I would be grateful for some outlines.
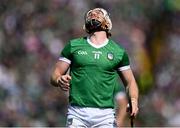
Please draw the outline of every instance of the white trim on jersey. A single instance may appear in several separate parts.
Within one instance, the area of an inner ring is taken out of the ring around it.
[[[64,57],[59,57],[59,60],[66,62],[69,64],[71,64],[71,61],[68,59]]]
[[[126,65],[128,66],[119,67],[118,70],[118,71],[122,71],[130,69],[130,65]]]
[[[87,37],[87,42],[92,46],[96,48],[100,48],[103,47],[108,44],[109,40],[110,39],[105,40],[102,44],[98,45],[95,44],[91,42],[89,37]]]

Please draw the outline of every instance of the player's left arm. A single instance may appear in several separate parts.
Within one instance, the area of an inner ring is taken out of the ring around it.
[[[124,70],[119,72],[120,78],[121,76],[122,81],[126,87],[127,88],[129,89],[129,95],[131,99],[132,107],[132,111],[131,116],[136,116],[138,112],[138,102],[139,92],[138,87],[133,74],[131,69],[130,68],[126,70]]]

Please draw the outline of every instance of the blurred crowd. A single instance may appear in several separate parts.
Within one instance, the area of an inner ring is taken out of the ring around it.
[[[67,106],[67,94],[62,91],[58,88],[51,86],[49,81],[53,66],[57,60],[62,49],[69,39],[75,38],[86,35],[82,28],[84,21],[84,16],[85,12],[94,7],[102,7],[108,10],[113,23],[112,34],[112,38],[126,48],[127,52],[129,53],[132,69],[136,77],[140,91],[140,111],[136,121],[136,126],[180,126],[180,88],[177,87],[180,85],[180,58],[178,57],[180,52],[180,1],[178,0],[98,0],[9,0],[1,0],[0,3],[0,126],[49,126],[65,126]]]

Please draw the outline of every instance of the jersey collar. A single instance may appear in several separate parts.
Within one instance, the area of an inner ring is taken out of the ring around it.
[[[92,47],[97,48],[101,48],[108,44],[109,40],[110,39],[105,40],[101,45],[97,45],[91,42],[89,37],[87,37],[87,41]]]

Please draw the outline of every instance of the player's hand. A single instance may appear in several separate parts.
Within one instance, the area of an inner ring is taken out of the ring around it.
[[[70,87],[70,84],[71,76],[67,74],[66,75],[62,75],[62,76],[57,78],[57,83],[61,88],[63,91],[68,91]]]
[[[138,107],[138,103],[137,99],[133,98],[131,98],[132,110],[132,111],[130,115],[134,117],[138,114],[139,108]]]

